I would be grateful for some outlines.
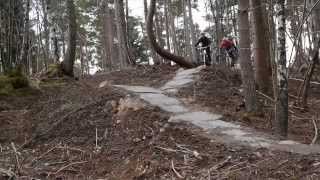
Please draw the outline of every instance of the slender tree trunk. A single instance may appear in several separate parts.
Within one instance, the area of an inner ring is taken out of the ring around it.
[[[173,54],[168,51],[167,51],[160,47],[156,40],[156,38],[153,31],[153,20],[156,9],[156,0],[151,0],[150,5],[148,16],[147,25],[147,33],[151,44],[154,50],[161,56],[165,59],[173,61],[179,65],[186,68],[190,68],[194,67],[194,65],[187,61],[184,57]]]
[[[76,12],[75,6],[73,0],[67,0],[68,19],[69,23],[68,40],[68,48],[66,54],[62,63],[62,68],[66,75],[72,76],[74,75],[73,68],[75,59],[76,47],[76,41],[77,35],[76,37],[77,31]]]
[[[192,59],[193,56],[192,53],[191,45],[190,32],[189,19],[187,13],[187,9],[188,5],[187,7],[188,0],[184,0],[182,4],[183,8],[184,27],[184,33],[185,49],[185,56],[189,58],[190,59]]]
[[[191,0],[188,0],[189,17],[189,22],[191,37],[191,42],[192,56],[193,62],[196,63],[198,58],[198,56],[195,45],[196,43],[195,30],[193,20],[192,9]]]
[[[265,9],[261,1],[254,0],[250,0],[251,8],[253,9],[252,13],[253,21],[252,25],[253,23],[254,39],[253,37],[254,43],[254,51],[253,51],[255,63],[255,78],[258,85],[259,90],[266,94],[272,94],[272,72],[270,60],[270,52],[269,47],[270,40],[269,42],[270,37],[268,37],[268,28],[265,16]]]
[[[106,61],[109,66],[110,70],[114,69],[113,68],[113,62],[114,52],[113,47],[114,45],[113,40],[114,32],[112,26],[113,28],[113,19],[112,12],[109,6],[109,4],[110,3],[106,2],[106,12],[105,26],[104,25],[105,31],[106,40],[105,45],[106,57]]]
[[[169,13],[170,25],[170,35],[172,42],[173,48],[173,52],[176,54],[180,55],[179,52],[180,52],[179,49],[176,36],[175,19],[175,17],[173,13],[172,14],[173,9],[172,8],[172,4],[171,0],[167,0],[168,2]]]
[[[164,5],[164,9],[165,21],[166,37],[166,45],[168,50],[171,50],[170,39],[170,35],[169,28],[170,30],[169,23],[169,12],[168,14],[169,9],[168,0],[165,0]]]
[[[52,5],[54,2],[50,0],[48,0],[46,4],[48,19],[48,23],[50,27],[49,39],[51,39],[51,43],[53,48],[51,49],[52,53],[48,53],[51,55],[49,62],[50,63],[58,63],[59,61],[60,56],[59,53],[58,36],[58,32],[55,16],[53,12],[54,12],[53,5]]]
[[[46,69],[48,66],[50,55],[50,51],[49,47],[50,41],[50,34],[48,18],[48,11],[47,7],[46,0],[41,0],[42,4],[43,19],[44,35],[45,42],[44,55],[44,62]]]
[[[286,28],[285,3],[285,0],[276,0],[276,16],[277,40],[276,42],[277,46],[277,55],[276,59],[277,67],[277,77],[278,89],[276,103],[276,115],[275,113],[276,121],[276,130],[279,135],[285,137],[287,136],[288,126],[288,82],[287,73],[288,71],[286,65],[286,36],[285,32]]]
[[[244,93],[246,109],[249,112],[253,112],[257,111],[257,107],[256,92],[252,65],[250,56],[251,56],[250,46],[249,27],[248,13],[249,5],[249,0],[240,0],[239,3],[239,23],[240,43],[239,41],[240,49],[240,62],[242,79],[244,87]]]
[[[24,41],[23,44],[22,63],[23,71],[26,75],[29,75],[30,71],[29,57],[30,39],[30,25],[29,20],[30,4],[30,0],[27,0],[25,18],[24,36],[23,41]]]
[[[160,15],[159,13],[155,13],[155,29],[156,37],[158,41],[161,48],[164,48],[164,45],[162,37],[162,31],[160,19]],[[157,65],[161,64],[163,60],[161,59],[163,58],[159,57],[154,60],[154,64]]]

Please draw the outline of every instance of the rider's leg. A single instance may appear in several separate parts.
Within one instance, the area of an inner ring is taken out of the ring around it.
[[[207,56],[205,64],[208,66],[212,65],[211,64],[211,54],[210,47],[206,48],[206,54]]]

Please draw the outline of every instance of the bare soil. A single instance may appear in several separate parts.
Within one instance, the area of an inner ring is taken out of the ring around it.
[[[0,179],[8,179],[14,174],[16,179],[117,179],[121,180],[130,179],[274,179],[320,179],[320,156],[316,155],[308,156],[272,151],[265,149],[252,149],[245,147],[230,147],[207,138],[202,131],[187,124],[168,123],[169,115],[156,107],[148,106],[142,106],[138,108],[120,108],[122,100],[128,98],[134,98],[134,94],[128,97],[128,93],[108,85],[102,88],[98,88],[99,83],[106,80],[113,84],[148,85],[158,87],[162,85],[175,75],[176,67],[143,67],[89,77],[78,81],[66,80],[62,83],[45,86],[38,92],[27,97],[9,97],[0,99]],[[237,90],[240,84],[238,75],[222,76],[223,72],[218,72],[208,69],[201,72],[202,79],[196,83],[197,94],[196,99],[191,103],[199,104],[223,113],[226,119],[237,119],[237,110],[240,114],[243,109],[235,110],[242,99]],[[188,97],[192,94],[188,87],[180,92],[181,97]]]

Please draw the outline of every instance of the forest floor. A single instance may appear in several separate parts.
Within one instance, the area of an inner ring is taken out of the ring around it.
[[[189,124],[168,122],[170,115],[159,108],[149,105],[128,92],[112,86],[116,84],[139,85],[154,87],[160,87],[175,76],[177,67],[163,66],[157,67],[140,67],[116,72],[101,74],[85,78],[78,81],[67,79],[58,83],[50,83],[43,85],[41,89],[26,97],[0,97],[0,179],[9,179],[13,176],[18,179],[160,179],[320,179],[320,155],[303,155],[260,148],[254,148],[242,146],[230,146],[206,137],[200,129]],[[241,82],[239,73],[223,68],[208,68],[201,71],[195,83],[179,90],[178,95],[187,105],[200,107],[209,111],[223,115],[225,121],[234,121],[261,131],[272,134],[272,106],[268,99],[258,96],[265,111],[258,116],[247,115],[242,106],[242,98],[239,91]],[[319,110],[320,94],[316,92],[320,87],[314,86],[310,95],[310,109],[302,111],[294,106],[291,99],[289,130],[289,138],[304,143],[310,143],[314,134],[314,127],[311,119]],[[292,81],[290,85],[290,94],[293,99],[300,84]],[[103,86],[99,87],[103,81]]]

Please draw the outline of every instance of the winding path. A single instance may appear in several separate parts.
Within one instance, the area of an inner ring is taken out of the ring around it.
[[[273,150],[277,150],[302,154],[312,154],[320,152],[320,146],[316,145],[307,145],[292,141],[281,141],[270,135],[258,132],[250,128],[241,126],[237,124],[223,121],[221,115],[203,111],[193,111],[192,108],[185,105],[177,98],[167,96],[168,93],[173,94],[178,91],[179,88],[184,87],[192,83],[196,74],[200,72],[203,67],[199,67],[193,69],[183,70],[179,70],[174,78],[159,89],[155,89],[150,87],[137,86],[115,85],[115,87],[121,88],[137,94],[144,100],[152,105],[160,107],[163,110],[171,114],[169,121],[172,122],[187,122],[199,127],[206,132],[208,137],[215,141],[217,141],[234,146],[249,146],[255,148],[267,148]],[[99,87],[103,87],[104,82],[102,82]]]

